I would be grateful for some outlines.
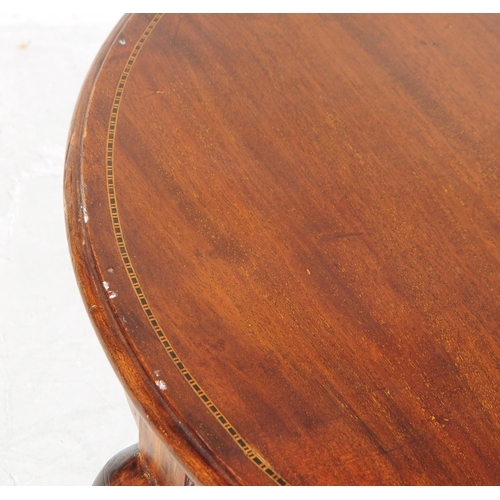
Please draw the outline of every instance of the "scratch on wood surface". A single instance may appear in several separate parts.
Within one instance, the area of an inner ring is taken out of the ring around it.
[[[349,233],[339,233],[332,235],[332,239],[339,239],[353,237],[357,236],[361,236],[365,234],[366,233],[360,232],[351,232]]]

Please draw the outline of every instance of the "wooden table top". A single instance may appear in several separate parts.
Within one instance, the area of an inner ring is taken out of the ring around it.
[[[89,72],[74,116],[66,167],[65,195],[71,251],[84,300],[104,346],[135,406],[198,484],[407,484],[500,484],[500,17],[495,15],[144,15],[126,16],[107,40]]]

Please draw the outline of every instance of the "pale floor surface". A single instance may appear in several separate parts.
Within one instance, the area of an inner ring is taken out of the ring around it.
[[[93,59],[107,36],[122,15],[116,15],[0,16],[0,248],[0,467],[0,485],[89,485],[107,460],[117,452],[137,441],[137,431],[123,391],[103,352],[88,318],[76,284],[69,256],[63,210],[63,171],[66,142],[71,118],[80,88]]]

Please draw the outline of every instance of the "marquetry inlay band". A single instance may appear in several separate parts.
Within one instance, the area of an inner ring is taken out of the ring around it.
[[[135,45],[125,65],[116,88],[107,131],[107,152],[106,159],[108,200],[114,235],[124,265],[136,296],[147,318],[157,337],[170,358],[194,392],[217,421],[226,431],[237,445],[252,463],[260,469],[279,485],[284,485],[288,484],[261,455],[256,452],[220,411],[198,383],[177,354],[160,325],[148,301],[133,267],[126,245],[119,214],[114,175],[114,160],[115,138],[117,130],[118,116],[126,83],[133,65],[142,47],[161,18],[162,14],[156,14]]]

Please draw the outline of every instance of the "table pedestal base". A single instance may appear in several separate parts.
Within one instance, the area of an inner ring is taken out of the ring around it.
[[[139,449],[139,445],[135,444],[118,453],[107,462],[94,481],[93,486],[144,486],[157,485],[157,482],[147,467],[142,461]]]
[[[139,430],[139,443],[131,446],[120,452],[107,462],[93,483],[94,486],[146,486],[150,485],[167,486],[194,486],[193,482],[187,475],[184,470],[161,441],[151,430],[142,418],[133,410]]]

